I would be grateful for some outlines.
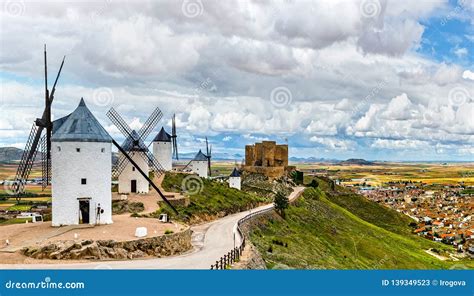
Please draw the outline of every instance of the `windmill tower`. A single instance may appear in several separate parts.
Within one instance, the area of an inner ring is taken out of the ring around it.
[[[197,174],[201,177],[210,177],[211,175],[211,160],[212,146],[210,147],[208,143],[207,136],[206,139],[206,150],[207,154],[204,154],[200,149],[199,151],[196,155],[188,164],[184,169],[188,168],[193,172]]]
[[[52,152],[52,226],[84,224],[112,224],[111,194],[112,168],[112,139],[87,107],[82,98],[77,108],[70,114],[53,122],[52,136],[51,140]]]
[[[240,190],[241,190],[241,177],[240,173],[237,169],[236,167],[235,167],[229,177],[228,183],[230,188],[234,188]]]
[[[44,190],[49,184],[51,180],[51,140],[53,125],[51,119],[51,108],[54,98],[57,83],[61,73],[65,58],[65,56],[62,61],[54,83],[51,92],[49,91],[48,86],[47,59],[46,44],[44,47],[44,64],[45,86],[45,107],[41,118],[39,118],[34,122],[24,149],[23,154],[17,169],[15,180],[13,186],[13,190],[17,197],[18,202],[24,192],[26,183],[37,155],[38,149],[40,149],[42,153],[42,189]],[[43,136],[43,131],[45,132]]]
[[[160,109],[156,108],[138,132],[131,129],[119,114],[112,108],[106,113],[109,118],[124,135],[126,139],[120,147],[120,151],[119,158],[114,167],[114,177],[118,177],[119,184],[118,189],[119,193],[149,193],[150,180],[148,180],[149,172],[153,171],[156,177],[160,176],[164,171],[162,166],[148,149],[144,142],[162,117],[162,113]],[[145,176],[141,173],[143,172]]]
[[[118,192],[123,194],[126,193],[149,193],[149,184],[147,180],[141,175],[134,165],[129,162],[128,161],[124,168],[118,177]],[[148,150],[146,146],[142,142],[134,143],[134,139],[138,139],[138,134],[134,129],[131,134],[125,141],[124,147],[128,147],[125,150],[143,171],[148,174],[150,170],[148,161],[144,155]]]
[[[209,176],[208,167],[208,159],[206,155],[200,150],[199,151],[193,159],[188,165],[188,166],[192,172],[198,174],[200,178],[201,177],[207,178]]]
[[[163,126],[160,131],[156,136],[153,141],[153,154],[154,156],[162,166],[165,171],[169,171],[172,170],[172,166],[173,146],[174,140],[172,143],[172,136],[165,131]]]

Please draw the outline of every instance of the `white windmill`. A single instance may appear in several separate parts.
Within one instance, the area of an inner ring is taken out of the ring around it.
[[[52,169],[52,225],[57,226],[81,224],[112,224],[111,190],[110,186],[112,179],[112,138],[100,124],[87,107],[82,98],[77,108],[70,114],[53,122],[51,143]]]
[[[163,126],[160,131],[156,136],[153,141],[153,155],[162,166],[165,171],[172,171],[172,159],[174,158],[178,161],[177,137],[176,132],[175,115],[173,115],[172,122],[172,133],[171,135],[165,131]]]
[[[241,177],[240,172],[236,169],[238,168],[234,168],[232,172],[229,177],[228,181],[229,185],[230,188],[234,188],[240,190],[241,190]]]
[[[137,165],[133,165],[123,153],[119,153],[119,157],[114,168],[114,176],[118,178],[118,193],[148,193],[150,183],[141,173],[137,166],[148,176],[150,171],[154,171],[156,176],[161,174],[164,170],[162,166],[148,149],[144,142],[145,140],[152,131],[162,116],[161,110],[157,107],[140,129],[139,131],[132,130],[119,114],[112,108],[106,113],[109,118],[124,135],[127,138],[121,146],[123,150],[133,161]]]
[[[211,176],[211,162],[212,150],[212,146],[209,146],[208,141],[206,136],[206,150],[207,154],[204,154],[200,149],[199,151],[193,159],[189,162],[185,168],[185,170],[188,169],[194,173],[198,174],[201,177],[206,177],[206,178]]]

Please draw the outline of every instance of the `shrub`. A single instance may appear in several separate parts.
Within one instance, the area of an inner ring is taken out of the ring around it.
[[[165,235],[174,233],[174,231],[168,229],[164,231],[166,232],[164,233]]]

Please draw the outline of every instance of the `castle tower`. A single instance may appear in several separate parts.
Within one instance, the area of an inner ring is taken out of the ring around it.
[[[229,181],[229,186],[230,188],[234,188],[240,190],[241,190],[241,178],[240,174],[236,168],[234,168],[234,169],[230,175],[229,178],[228,183]]]
[[[172,170],[172,148],[171,135],[166,132],[162,126],[160,131],[154,139],[153,142],[153,155],[161,165],[166,172]]]
[[[112,168],[112,138],[100,124],[87,107],[82,98],[76,109],[70,114],[53,122],[52,149],[52,226],[84,224],[112,224],[111,194]]]
[[[189,166],[192,172],[193,172],[199,175],[199,177],[203,177],[207,178],[209,176],[208,167],[208,159],[206,155],[200,150],[199,151],[191,162]]]
[[[141,174],[131,162],[128,162],[124,169],[120,174],[118,178],[118,192],[122,194],[137,193],[149,193],[149,183]],[[123,147],[132,147],[126,151],[133,160],[140,168],[144,172],[149,175],[149,164],[147,158],[145,154],[147,150],[142,141],[141,144],[129,144],[128,141],[134,141],[133,138],[137,139],[139,137],[136,131],[132,131],[132,135],[128,137]]]

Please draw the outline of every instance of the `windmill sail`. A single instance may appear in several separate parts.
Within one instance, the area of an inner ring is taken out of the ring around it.
[[[128,156],[133,156],[137,154],[145,160],[149,165],[152,171],[154,171],[156,176],[160,175],[165,171],[161,165],[152,154],[144,143],[145,140],[153,130],[161,119],[163,115],[159,108],[155,108],[155,109],[138,132],[132,130],[122,117],[118,113],[113,107],[107,112],[107,116],[122,133],[126,138],[121,147],[121,148],[129,153],[128,155],[120,154],[119,158],[114,167],[113,174],[114,177],[118,177],[130,162]]]
[[[20,196],[24,192],[24,188],[35,160],[39,148],[43,151],[42,161],[43,189],[49,184],[51,177],[51,139],[52,131],[51,108],[57,83],[64,65],[65,57],[63,58],[53,86],[52,92],[50,93],[48,88],[47,59],[46,44],[44,47],[44,63],[45,85],[45,108],[41,118],[36,119],[30,132],[22,157],[18,166],[13,189],[19,202]],[[46,135],[42,135],[46,128]]]
[[[213,145],[209,146],[207,136],[206,139],[206,156],[208,164],[208,176],[210,176],[212,175],[211,168],[211,156],[212,150],[212,146]]]
[[[171,134],[172,142],[172,153],[173,157],[177,160],[179,160],[178,152],[177,141],[176,127],[175,114],[174,114],[172,118],[172,136]]]

